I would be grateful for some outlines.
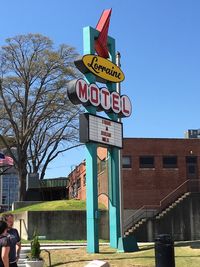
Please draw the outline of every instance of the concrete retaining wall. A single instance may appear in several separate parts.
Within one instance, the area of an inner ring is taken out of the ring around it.
[[[35,211],[26,211],[26,212],[15,214],[15,226],[21,234],[21,237],[26,240],[32,239],[33,234],[36,229],[39,236],[45,236],[47,240],[86,240],[86,211],[45,211],[41,212]],[[108,212],[106,211],[100,211],[99,226],[99,238],[107,240],[109,239]]]

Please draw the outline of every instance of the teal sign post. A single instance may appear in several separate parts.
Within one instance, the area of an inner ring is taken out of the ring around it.
[[[98,210],[97,173],[97,145],[93,143],[88,143],[86,146],[87,150],[86,161],[86,171],[87,187],[86,191],[87,199],[87,251],[91,253],[95,253],[99,252],[99,246],[98,223]],[[118,148],[110,148],[109,151],[109,211],[110,233],[110,246],[117,249],[118,243],[118,239],[120,236],[120,223],[119,188],[119,165]],[[97,38],[99,34],[97,30],[90,27],[86,27],[83,31],[84,43],[84,54],[95,54],[94,46],[94,42]],[[112,37],[108,37],[107,41],[112,62],[115,63],[115,41]],[[108,82],[107,87],[111,93],[116,91],[116,84]],[[85,74],[86,80],[90,83],[95,82],[94,75],[89,74]],[[96,115],[96,109],[87,108],[88,112]],[[117,115],[110,114],[110,118],[117,122]]]
[[[108,36],[108,30],[111,10],[105,10],[102,15],[95,29],[91,27],[85,27],[83,30],[84,55],[82,59],[75,62],[76,67],[85,75],[85,81],[81,79],[71,82],[68,87],[68,95],[73,104],[83,104],[87,111],[87,115],[80,117],[80,141],[86,144],[86,186],[87,208],[87,251],[90,253],[99,253],[99,243],[98,222],[99,218],[98,203],[98,188],[97,155],[97,146],[100,144],[108,148],[109,164],[108,170],[109,175],[108,179],[109,189],[109,216],[110,246],[113,248],[118,248],[122,251],[125,240],[121,232],[120,217],[120,185],[119,174],[120,170],[119,161],[119,149],[122,148],[122,124],[118,122],[118,117],[128,117],[131,113],[131,103],[129,99],[126,95],[120,96],[116,89],[116,84],[124,80],[124,75],[120,68],[115,64],[116,56],[115,45],[115,41],[112,37]],[[106,112],[109,118],[100,117],[95,114],[100,110]],[[96,86],[96,82],[103,83],[103,87]]]

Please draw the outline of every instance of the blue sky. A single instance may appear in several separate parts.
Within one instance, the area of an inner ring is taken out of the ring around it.
[[[121,67],[125,75],[125,81],[121,84],[122,92],[130,97],[133,107],[133,112],[130,118],[123,119],[125,137],[150,137],[183,138],[185,129],[200,128],[199,117],[200,87],[200,18],[199,14],[200,8],[200,1],[196,0],[110,0],[75,0],[71,1],[65,0],[2,0],[1,5],[0,28],[0,45],[3,45],[6,38],[25,33],[40,33],[49,37],[57,44],[65,43],[75,47],[81,55],[83,50],[82,33],[83,27],[90,26],[95,27],[101,14],[104,9],[113,8],[109,31],[109,35],[116,39],[116,48],[121,54]],[[74,166],[84,159],[84,148],[66,153],[58,158],[47,170],[46,177],[53,177],[66,176]]]

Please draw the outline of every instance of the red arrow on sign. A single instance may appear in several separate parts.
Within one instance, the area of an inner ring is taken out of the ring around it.
[[[96,41],[95,39],[95,49],[98,55],[105,58],[108,58],[109,56],[107,45],[107,41],[108,31],[110,20],[112,9],[106,9],[108,10],[104,10],[97,24],[96,29],[100,32],[98,37]]]

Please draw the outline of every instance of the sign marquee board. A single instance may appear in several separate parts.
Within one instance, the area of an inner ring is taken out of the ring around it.
[[[109,82],[117,83],[122,82],[125,78],[124,74],[118,66],[111,61],[102,57],[96,55],[92,55],[91,54],[87,55],[84,55],[81,60],[78,60],[74,62],[77,68],[84,74],[90,72],[94,74],[97,78],[97,81],[104,83]]]
[[[80,121],[79,119],[80,125],[80,142],[84,143],[93,142],[108,146],[114,146],[120,148],[122,148],[122,123],[116,122],[103,117],[98,116],[87,113],[85,113],[80,115]]]

